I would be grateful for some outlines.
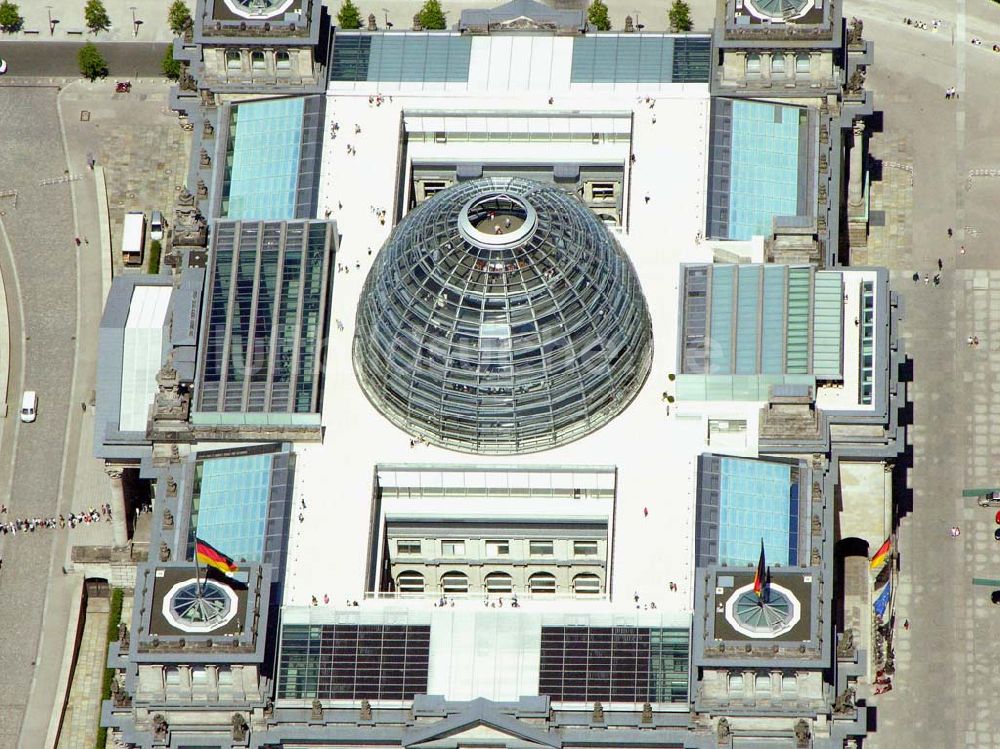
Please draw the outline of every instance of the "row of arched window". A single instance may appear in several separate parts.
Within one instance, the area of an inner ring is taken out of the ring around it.
[[[422,573],[412,570],[399,572],[396,581],[396,591],[406,593],[422,593],[428,590],[426,578]],[[471,589],[468,575],[459,571],[450,571],[440,575],[438,590],[443,593],[467,593]],[[486,593],[509,594],[513,592],[514,585],[512,576],[503,572],[491,572],[484,577],[484,589]],[[557,587],[557,580],[553,574],[546,572],[535,572],[528,577],[528,592],[539,594],[555,594]],[[590,573],[581,573],[572,578],[573,593],[585,595],[595,595],[601,593],[601,580],[598,575]]]
[[[746,72],[749,74],[761,74],[761,55],[757,53],[749,53],[746,57]],[[800,53],[795,55],[795,73],[800,74],[810,73],[810,55],[806,53]],[[785,71],[785,55],[780,53],[776,53],[771,56],[770,71],[774,74],[783,74]]]
[[[241,50],[231,48],[226,50],[226,65],[228,70],[242,70],[242,54]],[[250,51],[250,61],[252,70],[267,70],[267,65],[265,52],[258,50]],[[291,68],[291,62],[289,52],[283,50],[279,50],[274,53],[275,68],[279,70]]]

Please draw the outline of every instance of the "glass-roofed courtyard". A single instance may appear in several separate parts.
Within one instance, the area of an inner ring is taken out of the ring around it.
[[[285,425],[318,423],[321,357],[320,348],[326,336],[330,265],[335,241],[331,226],[324,222],[219,222],[213,235],[202,322],[204,339],[196,386],[195,423],[230,425],[252,424]]]
[[[228,138],[219,217],[245,219],[287,220],[314,217],[320,165],[324,96],[279,98],[235,104],[229,109]]]
[[[720,239],[747,240],[754,236],[769,236],[775,218],[811,215],[809,167],[811,130],[808,111],[802,107],[757,101],[719,98],[713,101],[710,140],[707,236]]]
[[[195,463],[188,542],[189,554],[193,554],[195,538],[205,541],[238,563],[269,562],[280,576],[284,563],[286,536],[289,524],[293,471],[293,457],[287,449],[276,450],[273,445],[239,450],[203,453]]]
[[[793,566],[802,563],[802,522],[808,515],[808,507],[803,505],[805,493],[809,485],[801,463],[789,461],[754,459],[705,454],[698,459],[698,484],[696,529],[697,563],[701,566],[712,564],[739,566],[754,564],[758,561],[762,539],[768,565]]]

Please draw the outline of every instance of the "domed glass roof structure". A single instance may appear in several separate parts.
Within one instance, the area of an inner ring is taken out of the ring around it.
[[[370,402],[393,423],[417,438],[454,450],[485,454],[515,454],[544,450],[572,441],[606,424],[627,406],[649,374],[652,350],[651,329],[647,307],[632,265],[603,224],[582,203],[557,188],[518,178],[484,178],[449,187],[412,211],[398,225],[379,253],[360,298],[353,355],[356,374]]]
[[[813,0],[749,0],[748,5],[751,12],[759,17],[774,20],[792,20],[800,17],[810,10],[814,4]]]

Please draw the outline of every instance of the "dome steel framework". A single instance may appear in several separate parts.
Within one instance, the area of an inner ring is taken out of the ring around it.
[[[732,593],[725,606],[725,615],[727,620],[736,630],[749,637],[757,639],[765,639],[777,637],[787,633],[798,623],[801,617],[801,607],[796,597],[788,588],[767,581],[763,596],[759,596],[754,592],[752,584],[742,586]]]
[[[356,374],[367,397],[382,414],[411,435],[450,449],[481,454],[516,454],[546,450],[579,438],[606,424],[625,408],[640,389],[650,369],[652,352],[651,326],[646,304],[631,263],[606,228],[582,203],[557,188],[518,178],[485,178],[455,185],[410,212],[398,225],[378,256],[360,298],[353,355]]]
[[[748,0],[748,6],[750,11],[759,17],[775,20],[792,20],[800,17],[812,9],[814,4],[813,0]]]

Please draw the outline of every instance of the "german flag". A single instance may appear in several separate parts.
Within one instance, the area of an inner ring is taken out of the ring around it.
[[[209,544],[199,539],[196,539],[196,554],[197,560],[201,563],[214,568],[228,575],[239,569],[232,559],[219,551]]]
[[[881,567],[885,562],[891,551],[891,537],[888,537],[870,560],[870,569],[875,570]]]
[[[766,575],[765,556],[763,538],[761,541],[761,548],[759,560],[755,574],[753,586],[754,592],[760,600],[763,598],[766,581]]]

